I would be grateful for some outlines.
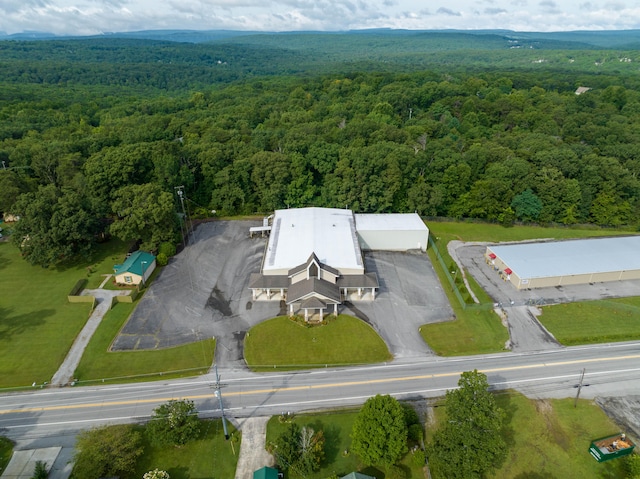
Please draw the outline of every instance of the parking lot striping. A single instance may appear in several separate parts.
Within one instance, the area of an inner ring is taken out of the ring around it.
[[[378,384],[440,378],[456,376],[460,376],[463,372],[455,372],[419,375],[371,380],[351,381],[324,384],[306,385],[279,388],[275,387],[245,391],[225,391],[225,397],[234,396],[246,396],[293,391],[314,390],[374,384]],[[139,404],[161,403],[176,399],[172,397],[98,402],[73,405],[71,404],[55,406],[47,406],[19,409],[0,410],[0,415],[62,410],[95,408],[109,406],[117,406]],[[634,359],[640,359],[640,354],[636,355],[629,355],[556,362],[504,367],[478,370],[484,373],[490,373],[512,371],[569,365],[584,364],[597,362]],[[213,394],[188,395],[181,398],[190,400],[211,398]]]

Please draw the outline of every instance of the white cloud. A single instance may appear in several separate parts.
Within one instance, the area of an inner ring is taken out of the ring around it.
[[[447,28],[470,29],[505,29],[535,31],[551,31],[585,29],[625,29],[640,28],[640,14],[637,0],[488,0],[451,0],[438,8],[432,5],[428,8],[423,0],[156,0],[0,0],[0,31],[12,33],[28,30],[34,30],[65,34],[92,34],[103,32],[163,29],[227,29],[272,31],[323,30],[329,31],[381,27],[409,29],[440,29]]]
[[[461,16],[461,13],[444,7],[441,7],[437,9],[436,13],[443,15],[454,16]]]

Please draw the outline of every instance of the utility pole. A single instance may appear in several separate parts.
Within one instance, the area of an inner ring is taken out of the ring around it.
[[[576,397],[574,403],[574,408],[576,408],[577,404],[583,384],[584,375],[585,375],[586,368],[583,368],[579,384],[575,387],[577,388],[577,392]],[[589,384],[585,385],[584,386],[589,386],[587,385]]]
[[[220,379],[218,373],[217,364],[213,367],[215,368],[216,382],[214,387],[215,391],[214,395],[218,398],[220,406],[222,419],[223,427],[225,438],[227,441],[229,438],[229,436],[227,428],[226,419],[223,406],[223,402],[221,393],[220,384]]]
[[[181,232],[183,236],[183,244],[185,249],[185,253],[188,255],[187,242],[189,235],[189,228],[187,223],[188,219],[185,208],[184,199],[184,187],[185,186],[181,185],[174,188],[179,196],[182,208],[186,235],[187,239],[185,241],[185,234],[182,229],[182,222],[181,225]],[[194,290],[193,278],[191,271],[191,267],[188,263],[188,260],[186,265],[189,275],[191,286],[192,294]]]
[[[187,217],[184,202],[184,186],[182,185],[180,186],[174,187],[180,200],[183,213],[183,220],[185,225],[186,235],[186,236],[188,240],[189,231],[187,223]],[[183,244],[184,242],[186,248],[186,240],[183,232]]]

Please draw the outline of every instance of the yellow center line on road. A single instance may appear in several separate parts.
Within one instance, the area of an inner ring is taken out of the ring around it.
[[[460,376],[463,372],[451,372],[447,373],[429,374],[380,379],[376,379],[301,386],[278,387],[232,392],[225,392],[224,397],[237,396],[245,396],[295,391],[333,388],[421,380],[456,376]],[[79,404],[71,404],[52,406],[33,407],[29,408],[0,410],[0,415],[76,409],[83,409],[104,407],[167,402],[176,398],[174,397],[159,397],[159,398],[107,401]],[[640,355],[625,355],[627,356],[608,357],[535,364],[487,369],[479,369],[483,373],[491,373],[561,366],[620,360],[640,359]],[[206,399],[211,398],[213,394],[202,394],[180,397],[187,400]]]

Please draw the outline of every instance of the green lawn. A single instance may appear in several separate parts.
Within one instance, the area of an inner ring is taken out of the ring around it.
[[[108,352],[110,345],[130,315],[136,303],[118,303],[104,318],[86,349],[81,361],[76,371],[75,377],[79,379],[80,383],[91,381],[117,379],[119,383],[125,380],[147,380],[157,378],[160,373],[163,379],[170,377],[189,376],[206,372],[212,364],[215,347],[215,341],[211,339],[176,347],[149,351],[130,351]]]
[[[543,314],[538,317],[539,321],[554,335],[559,342],[565,345],[570,345],[635,340],[640,339],[640,297],[626,298],[563,304],[541,307]]]
[[[623,462],[619,459],[600,464],[589,454],[588,450],[591,440],[619,432],[618,428],[598,406],[587,400],[581,400],[575,409],[573,399],[535,401],[518,394],[499,396],[499,402],[511,419],[505,439],[512,445],[506,462],[492,477],[503,479],[529,477],[624,478]]]
[[[235,440],[225,440],[221,420],[203,420],[200,437],[182,447],[154,447],[145,439],[144,454],[139,460],[135,471],[125,479],[140,479],[144,473],[157,468],[167,471],[172,479],[228,479],[234,477],[237,463],[240,442]],[[239,438],[239,433],[228,423],[229,433]]]
[[[8,464],[11,458],[13,451],[13,447],[14,445],[12,441],[4,436],[0,436],[0,475],[2,474],[5,468]]]
[[[32,266],[22,259],[17,248],[9,243],[0,243],[0,327],[0,388],[17,387],[30,385],[34,382],[41,384],[50,380],[65,357],[75,338],[84,325],[90,314],[88,303],[70,304],[67,300],[67,295],[79,279],[87,278],[86,266],[81,264],[57,269]],[[100,250],[97,256],[104,255],[104,250]]]
[[[285,317],[278,317],[258,324],[249,331],[245,340],[244,354],[248,365],[255,371],[273,370],[275,366],[279,368],[290,369],[355,364],[382,362],[392,358],[384,342],[371,327],[359,319],[345,315],[340,315],[335,319],[330,319],[326,325],[306,326]]]
[[[598,406],[587,400],[580,400],[574,409],[574,399],[550,400],[531,400],[516,392],[509,392],[496,395],[498,403],[506,412],[507,426],[503,434],[508,448],[507,458],[500,468],[488,477],[497,479],[552,478],[625,478],[623,460],[615,460],[600,464],[588,453],[590,440],[619,432],[619,428],[614,424]],[[432,428],[436,428],[438,421],[446,420],[446,411],[442,408],[434,408],[436,423]],[[445,479],[434,475],[432,479]]]
[[[593,226],[559,227],[523,226],[504,227],[497,224],[462,222],[447,222],[429,221],[428,225],[431,234],[440,240],[440,244],[444,245],[452,240],[490,242],[498,242],[519,241],[531,239],[541,239],[545,238],[562,239],[581,238],[630,234],[630,231],[603,229]]]
[[[355,471],[370,475],[380,479],[384,478],[384,472],[375,468],[362,465],[355,454],[349,453],[351,441],[350,435],[358,410],[348,410],[346,411],[338,411],[316,414],[295,415],[293,420],[301,427],[310,426],[316,431],[322,430],[325,437],[325,458],[319,471],[307,477],[307,479],[325,479],[335,473],[339,478]],[[408,474],[405,479],[420,479],[425,478],[422,469],[413,465],[410,451],[402,460],[400,465]],[[267,444],[274,441],[285,430],[286,424],[280,422],[279,417],[271,417],[267,427]]]
[[[444,356],[484,354],[504,351],[505,344],[508,339],[508,332],[497,315],[490,309],[464,309],[454,294],[442,268],[436,258],[433,250],[428,250],[430,259],[448,297],[456,318],[454,321],[423,325],[420,329],[420,333],[425,341],[436,354]],[[485,293],[481,292],[480,300],[488,303],[490,300]],[[441,255],[445,253],[440,249]]]

